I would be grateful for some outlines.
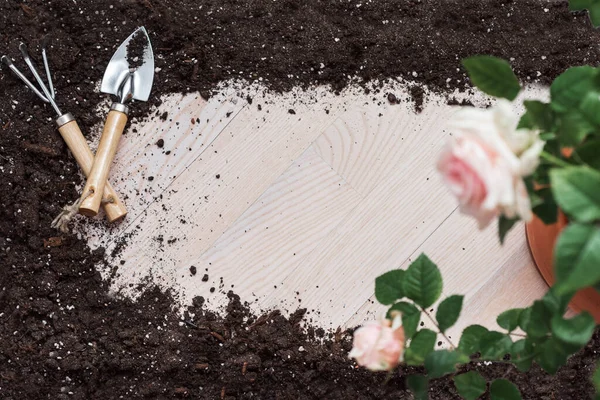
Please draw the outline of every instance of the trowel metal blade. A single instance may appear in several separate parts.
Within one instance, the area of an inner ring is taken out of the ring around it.
[[[139,27],[120,45],[113,55],[107,67],[102,80],[101,89],[102,93],[107,93],[115,95],[119,95],[119,89],[130,73],[132,76],[132,97],[137,100],[144,101],[148,100],[152,88],[154,73],[154,57],[150,39],[144,27]],[[128,60],[128,46],[137,34],[143,34],[148,42],[144,49],[142,64],[136,68],[130,68]]]

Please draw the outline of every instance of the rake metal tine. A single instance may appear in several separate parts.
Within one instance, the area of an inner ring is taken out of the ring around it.
[[[35,86],[32,82],[31,83],[12,62],[8,57],[4,55],[1,59],[26,85],[39,97],[45,102],[50,102]]]
[[[25,61],[41,88],[45,96],[48,100],[59,116],[63,114],[55,102],[53,97],[49,91],[46,87],[41,77],[37,71],[27,51],[27,47],[24,43],[20,43],[19,48]]]
[[[50,92],[53,99],[55,98],[55,92],[52,79],[51,72],[49,66],[46,49],[46,41],[44,41],[42,49],[42,56],[46,74],[47,79],[49,86]]]

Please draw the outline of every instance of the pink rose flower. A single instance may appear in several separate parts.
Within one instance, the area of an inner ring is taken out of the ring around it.
[[[481,229],[486,226],[499,215],[501,204],[508,204],[513,202],[513,177],[503,159],[491,148],[476,138],[463,135],[459,135],[451,138],[441,156],[437,166],[450,190],[455,195],[459,202],[460,211],[476,218]]]
[[[403,359],[405,340],[404,330],[402,324],[401,315],[397,314],[393,322],[386,319],[382,321],[372,321],[361,327],[355,331],[353,341],[353,347],[349,355],[350,358],[354,358],[358,364],[372,371],[389,371],[396,367]]]
[[[537,132],[517,128],[518,118],[513,112],[509,102],[501,100],[495,107],[488,110],[471,108],[462,110],[456,115],[451,124],[453,134],[441,155],[437,166],[452,193],[457,197],[461,211],[476,218],[480,228],[484,228],[494,219],[501,214],[509,218],[518,217],[527,222],[532,218],[531,205],[525,185],[522,178],[533,173],[537,167],[544,142],[539,140]]]

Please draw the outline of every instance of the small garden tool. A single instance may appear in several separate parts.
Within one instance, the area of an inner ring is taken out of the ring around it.
[[[91,172],[94,159],[93,154],[76,121],[71,113],[62,113],[55,100],[55,93],[48,61],[45,42],[42,47],[42,56],[47,82],[47,87],[28,53],[25,43],[21,43],[19,47],[25,62],[39,85],[41,92],[12,62],[7,56],[2,56],[1,60],[41,99],[52,106],[58,117],[56,121],[59,132],[86,176]],[[108,220],[112,222],[123,218],[127,213],[126,209],[111,186],[107,184],[103,189],[101,198]],[[60,217],[68,214],[65,209],[63,214],[53,222],[53,226],[65,231],[69,217],[65,220]]]
[[[109,62],[102,81],[101,88],[102,92],[116,95],[120,100],[113,103],[108,114],[92,168],[83,191],[79,211],[83,215],[93,216],[97,214],[101,201],[101,195],[114,157],[127,120],[128,108],[127,104],[133,99],[143,101],[148,100],[152,86],[154,74],[154,57],[149,37],[144,27],[140,27],[133,32],[118,48]],[[136,46],[140,53],[136,54]]]

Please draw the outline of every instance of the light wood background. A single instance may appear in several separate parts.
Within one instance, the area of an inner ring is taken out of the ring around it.
[[[124,222],[110,227],[101,222],[80,221],[77,229],[94,246],[106,246],[111,266],[118,267],[113,283],[114,292],[135,297],[137,284],[150,281],[171,289],[185,305],[195,296],[203,296],[211,308],[218,309],[228,302],[223,292],[232,289],[258,311],[275,307],[290,311],[306,306],[311,323],[330,328],[357,325],[384,314],[385,308],[373,302],[374,277],[393,268],[404,268],[423,251],[439,264],[444,277],[444,295],[462,294],[466,295],[462,318],[449,335],[454,335],[467,324],[478,323],[494,328],[496,315],[504,309],[528,305],[547,289],[531,260],[522,225],[515,227],[503,247],[499,245],[495,225],[480,233],[472,219],[462,216],[435,169],[436,157],[450,133],[444,127],[457,108],[446,105],[446,100],[429,93],[424,111],[416,114],[402,87],[395,86],[373,95],[353,88],[336,97],[324,88],[276,96],[257,88],[245,89],[253,99],[249,104],[245,94],[228,88],[206,102],[197,94],[169,96],[150,120],[134,122],[123,138],[109,178],[126,203],[129,214]],[[401,99],[401,104],[390,105],[385,96],[391,90]],[[540,89],[531,89],[526,96],[539,98]],[[160,139],[165,140],[162,149],[155,144]],[[166,121],[157,117],[168,111]],[[196,276],[190,273],[191,265],[197,269]]]

